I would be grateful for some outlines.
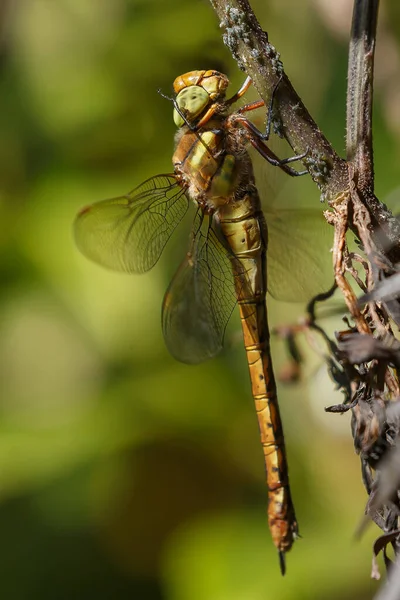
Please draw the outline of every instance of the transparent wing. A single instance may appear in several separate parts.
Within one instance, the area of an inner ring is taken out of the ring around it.
[[[83,208],[77,216],[74,225],[74,233],[77,246],[84,255],[103,266],[119,271],[142,273],[152,268],[159,258],[170,236],[185,214],[188,206],[188,201],[182,188],[174,175],[158,175],[144,182],[127,195],[99,202]]]
[[[164,297],[162,315],[162,325],[165,342],[170,353],[180,361],[194,364],[199,363],[218,354],[222,348],[225,329],[236,303],[234,283],[229,253],[219,239],[213,224],[204,233],[204,224],[201,228],[202,216],[198,214],[195,219],[194,236],[190,250],[175,275]]]
[[[321,212],[311,209],[297,210],[286,209],[275,212],[266,212],[265,216],[268,227],[268,241],[267,264],[268,290],[272,296],[278,299],[293,302],[307,301],[320,292],[328,290],[333,282],[332,257],[331,249],[333,241],[332,229],[326,222]]]
[[[321,204],[317,201],[315,188],[307,176],[293,179],[289,177],[278,168],[266,165],[266,161],[257,154],[251,153],[259,193],[265,218],[268,226],[269,238],[267,258],[268,291],[277,299],[293,302],[307,301],[317,294],[330,288],[333,282],[332,254],[331,250],[333,243],[333,228],[328,225],[323,217]],[[290,149],[285,141],[281,143],[274,136],[268,143],[279,156],[290,156]],[[297,208],[304,203],[305,197],[315,197],[315,208]]]

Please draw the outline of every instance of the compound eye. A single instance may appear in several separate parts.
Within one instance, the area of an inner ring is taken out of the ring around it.
[[[199,114],[202,113],[210,101],[210,96],[206,90],[199,86],[190,86],[180,91],[176,98],[176,102],[180,110],[187,120],[189,122],[194,121]],[[180,114],[174,108],[174,121],[177,127],[181,127],[184,123],[184,121]]]

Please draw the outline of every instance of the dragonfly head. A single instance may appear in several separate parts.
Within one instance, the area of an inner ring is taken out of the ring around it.
[[[183,116],[189,123],[193,123],[209,105],[224,98],[226,89],[229,83],[228,78],[223,74],[217,71],[208,70],[210,71],[192,71],[178,77],[174,82],[174,90],[176,94],[176,103],[179,110],[182,114],[179,114],[178,110],[174,109],[174,121],[177,127],[181,127],[185,123]]]

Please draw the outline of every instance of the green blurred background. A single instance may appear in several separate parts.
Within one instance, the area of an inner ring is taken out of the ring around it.
[[[237,318],[233,321],[224,355],[196,368],[174,362],[164,349],[160,324],[160,307],[165,289],[186,247],[187,230],[181,229],[154,271],[142,277],[116,275],[88,262],[74,247],[70,226],[81,205],[125,192],[153,174],[170,172],[174,130],[171,105],[156,92],[170,93],[173,78],[191,69],[216,68],[229,74],[235,91],[243,79],[222,42],[217,20],[207,0],[11,0],[0,4],[0,121],[0,513],[0,595],[8,600],[64,599],[224,600],[372,598],[377,585],[369,580],[372,542],[379,532],[371,526],[360,543],[353,539],[366,499],[349,431],[349,416],[325,415],[323,406],[341,401],[317,356],[310,354],[301,385],[279,388],[289,458],[293,493],[302,536],[288,556],[288,574],[282,579],[266,522],[266,493],[261,449]],[[347,41],[351,11],[350,2],[333,3],[327,0],[259,0],[252,3],[272,42],[280,51],[287,72],[304,101],[339,153],[344,154]],[[400,68],[398,2],[384,2],[378,46],[375,125],[377,189],[382,199],[397,203],[400,141]],[[286,185],[280,195],[321,211],[317,189],[307,180]],[[292,322],[303,309],[270,301],[272,323]],[[276,339],[272,347],[278,372],[287,360],[283,343]],[[342,325],[334,321],[326,324],[331,332]]]

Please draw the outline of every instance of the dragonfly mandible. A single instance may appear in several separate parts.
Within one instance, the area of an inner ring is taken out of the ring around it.
[[[285,554],[291,547],[298,534],[298,526],[290,491],[284,439],[271,356],[266,302],[267,282],[267,226],[262,212],[248,147],[253,146],[263,158],[291,175],[299,175],[287,164],[298,157],[280,161],[264,142],[269,134],[262,134],[244,114],[265,104],[261,101],[246,104],[234,112],[230,111],[231,105],[242,97],[251,84],[249,77],[237,93],[226,100],[227,76],[213,70],[188,72],[174,80],[174,120],[178,130],[173,158],[174,172],[150,178],[126,195],[87,206],[79,212],[74,227],[76,243],[83,254],[105,267],[130,273],[143,273],[154,266],[169,238],[186,213],[192,200],[197,208],[188,251],[165,294],[162,310],[162,327],[166,344],[171,354],[182,362],[197,363],[216,355],[222,348],[225,330],[234,308],[238,304],[266,468],[268,492],[268,520],[273,541],[279,552],[281,571],[285,572]]]

